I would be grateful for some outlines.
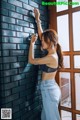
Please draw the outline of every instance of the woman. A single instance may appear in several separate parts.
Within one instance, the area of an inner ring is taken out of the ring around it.
[[[41,58],[34,58],[34,46],[35,42],[37,39],[37,35],[32,35],[31,41],[30,41],[29,58],[29,63],[36,65],[40,65],[40,67],[42,71],[42,76],[41,87],[40,85],[41,89],[41,92],[43,104],[43,107],[41,115],[41,120],[60,120],[60,116],[59,114],[58,107],[60,100],[61,96],[61,92],[59,87],[58,84],[57,84],[55,79],[56,73],[59,67],[63,67],[63,58],[60,45],[59,45],[58,41],[58,37],[56,31],[52,29],[48,29],[43,32],[41,25],[41,22],[39,18],[40,18],[40,14],[38,9],[34,9],[34,12],[37,25],[39,37],[41,41],[42,45],[42,49],[45,50],[47,50],[48,54],[45,56]]]

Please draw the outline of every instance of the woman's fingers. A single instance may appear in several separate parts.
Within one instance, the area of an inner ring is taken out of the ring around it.
[[[35,9],[34,7],[34,13],[38,12],[37,11],[36,7]]]
[[[34,34],[30,37],[35,38],[39,37],[38,36],[38,34]]]
[[[38,15],[40,14],[38,9],[34,8],[34,13]]]

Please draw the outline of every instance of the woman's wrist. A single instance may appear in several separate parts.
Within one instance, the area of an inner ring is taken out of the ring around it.
[[[35,43],[36,42],[31,42],[29,43],[33,46]]]
[[[36,23],[41,23],[41,21],[42,20],[38,19],[37,18]]]

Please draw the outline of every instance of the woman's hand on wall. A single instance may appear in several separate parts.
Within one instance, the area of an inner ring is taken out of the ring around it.
[[[36,21],[39,20],[40,16],[40,13],[38,9],[34,8],[34,12]]]
[[[35,44],[36,41],[38,37],[38,34],[33,34],[31,37],[31,41],[30,42],[31,44]]]

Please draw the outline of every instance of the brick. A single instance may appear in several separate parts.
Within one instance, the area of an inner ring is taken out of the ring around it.
[[[14,113],[19,111],[19,105],[18,105],[14,107],[13,105],[13,110],[12,108],[13,112]]]
[[[1,94],[2,97],[5,97],[11,95],[11,90],[5,90],[7,91],[2,91]]]
[[[1,63],[0,66],[0,71],[3,70],[3,67]],[[2,64],[2,60],[1,58],[1,62]]]
[[[32,10],[33,12],[34,7],[31,6],[27,4],[23,3],[23,8],[27,9],[28,10]]]
[[[17,32],[17,37],[28,37],[30,35],[27,33],[21,32]],[[22,47],[21,46],[21,48],[22,48]]]
[[[23,31],[23,27],[21,26],[9,24],[9,28],[7,29],[18,31]],[[18,39],[18,38],[17,37],[17,39]]]
[[[2,90],[6,90],[10,89],[14,87],[17,87],[18,86],[18,82],[11,82],[13,83],[8,83],[1,86]]]
[[[4,70],[9,69],[10,69],[10,64],[4,64],[3,67]]]
[[[34,24],[30,23],[30,28],[34,28]]]
[[[3,106],[2,104],[2,108],[12,108],[12,102],[7,103],[5,105],[5,102]],[[4,99],[3,98],[3,100],[4,100]]]
[[[8,16],[8,10],[4,9],[1,9],[1,14],[4,15]]]
[[[26,61],[27,60],[26,56],[18,56],[18,61]]]
[[[9,56],[9,50],[3,50],[3,56]]]
[[[17,22],[17,26],[18,25],[29,27],[29,23],[25,21],[19,20],[15,21]]]
[[[24,114],[25,110],[24,109],[20,111],[15,113],[14,115],[13,113],[13,118],[14,120],[19,117],[23,114]]]
[[[34,33],[34,29],[24,27],[24,32],[33,33]]]
[[[11,43],[5,44],[5,43],[2,45],[3,49],[16,49],[16,44],[9,44]]]
[[[28,49],[29,49],[29,45],[25,44],[18,44],[18,49],[22,49],[20,50],[25,49],[23,50]]]
[[[24,101],[21,105],[20,103],[20,109],[23,109],[25,106],[25,102]]]
[[[0,58],[0,63],[2,63],[2,58]]]
[[[17,56],[24,55],[24,50],[11,50],[10,53],[11,56]]]
[[[42,2],[42,0],[35,0],[35,2],[37,2],[39,4],[43,3]]]
[[[24,67],[24,62],[21,62],[17,63],[11,63],[11,68],[17,68]]]
[[[12,4],[16,6],[22,7],[22,2],[20,2],[16,0],[12,1],[13,0],[8,0],[8,3]]]
[[[12,43],[23,43],[23,38],[17,38],[19,37],[13,38],[15,37],[9,37],[9,42]]]
[[[21,14],[14,12],[9,11],[9,16],[14,18],[23,19],[23,16]]]
[[[13,106],[15,106],[25,102],[26,98],[25,100],[25,97],[21,98],[18,99],[13,101]]]
[[[1,49],[1,43],[0,45],[0,51]]]
[[[12,88],[12,94],[20,92],[25,90],[25,86],[19,86],[15,88]]]
[[[2,2],[2,8],[5,8],[10,10],[15,11],[15,6],[10,4],[3,1]]]
[[[16,69],[12,69],[14,70],[9,70],[1,71],[1,77],[6,76],[14,75],[18,73]]]
[[[9,83],[10,81],[10,77],[8,76],[9,77],[0,78],[0,82],[3,83]],[[6,79],[6,80],[5,81],[5,79]]]
[[[5,98],[5,99],[6,100],[2,99],[2,103],[7,103],[19,98],[19,94],[17,93],[18,94],[11,95]]]
[[[4,57],[3,59],[3,63],[7,63],[8,61],[8,63],[12,62],[16,62],[17,60],[17,58],[15,57]]]
[[[20,92],[20,97],[22,97],[26,96],[25,90]],[[24,104],[25,104],[25,103],[24,102]]]
[[[13,106],[12,107],[12,102],[8,102],[10,103],[6,103],[4,109],[5,107],[8,108],[12,108]]]
[[[20,13],[21,14],[28,15],[28,10],[22,9],[24,8],[16,7],[16,12]]]
[[[19,80],[19,84],[21,85],[25,85],[27,83],[26,79],[22,79],[24,80]]]
[[[20,118],[15,119],[18,120],[20,120]]]
[[[15,24],[15,19],[13,18],[8,17],[4,16],[2,16],[2,21],[7,23],[11,23]]]
[[[1,50],[0,52],[0,57],[1,55]]]
[[[36,8],[39,8],[39,5],[36,3],[30,0],[29,1],[29,5],[30,5]]]
[[[26,114],[28,115],[24,114],[24,116],[21,116],[21,120],[26,120],[27,119],[28,120],[29,117],[28,116],[30,115]],[[27,113],[27,108],[25,108],[26,110]]]
[[[2,37],[2,42],[8,42],[8,37]]]
[[[7,29],[8,28],[8,24],[6,23],[0,23],[2,24],[1,27]]]
[[[2,0],[6,2],[8,1],[6,0]]]
[[[28,22],[33,22],[34,24],[35,20],[31,17],[24,16],[24,20]]]
[[[25,78],[25,75],[23,74],[18,74],[20,75],[11,76],[11,81],[17,81]]]
[[[2,35],[7,36],[16,36],[16,32],[14,31],[6,30],[2,30]]]
[[[24,72],[25,72],[25,73],[29,71],[24,71],[24,67],[21,68],[19,68],[19,74],[20,74]],[[22,59],[22,61],[23,61],[23,60]]]
[[[28,4],[28,0],[24,1],[26,0],[19,0],[22,2]]]

